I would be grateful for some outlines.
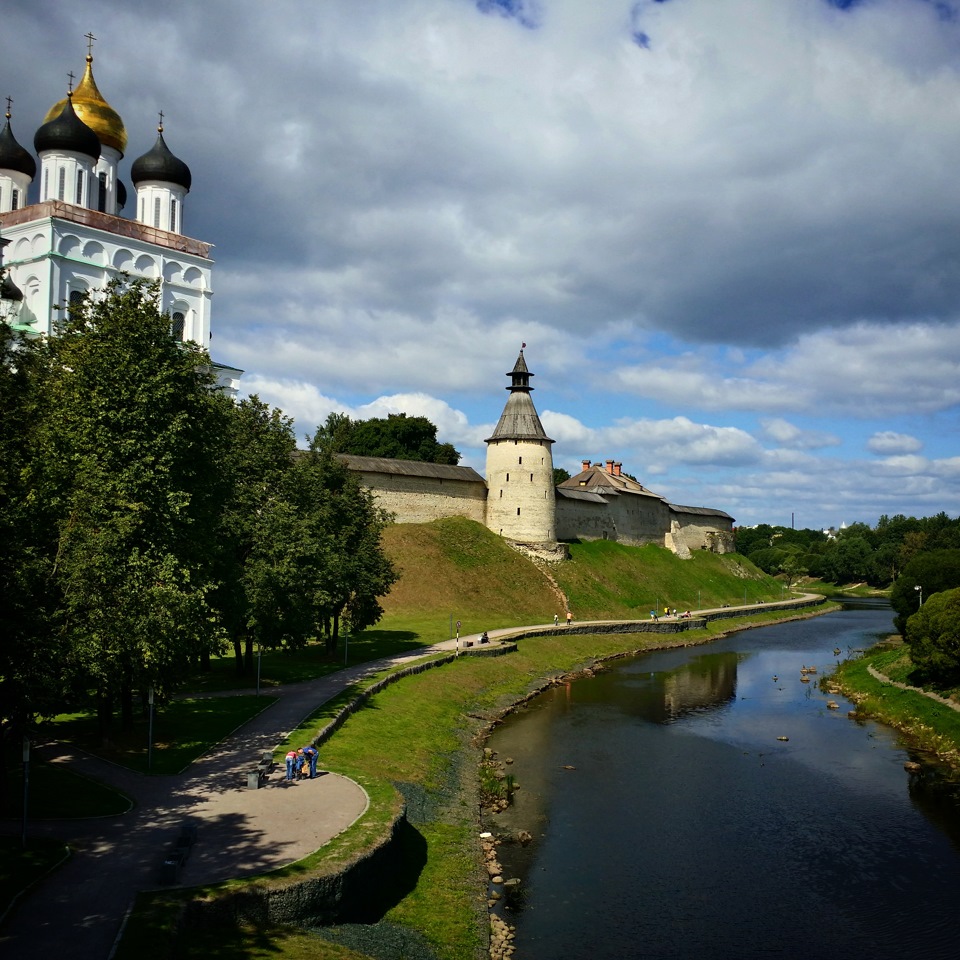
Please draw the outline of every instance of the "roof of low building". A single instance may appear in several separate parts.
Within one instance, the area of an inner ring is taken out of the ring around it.
[[[411,476],[479,483],[485,483],[484,479],[471,467],[378,457],[372,457],[343,454],[338,454],[338,458],[353,472],[380,473],[404,476]]]
[[[578,490],[608,496],[626,494],[647,497],[666,502],[662,496],[646,488],[636,480],[623,474],[615,475],[598,464],[592,466],[558,485],[558,491]]]
[[[556,494],[559,498],[591,502],[606,505],[607,501],[601,494],[585,490],[566,488],[561,485],[556,488]]]
[[[681,505],[670,503],[668,505],[672,511],[698,515],[720,517],[726,518],[733,521],[733,517],[724,511],[712,508]]]

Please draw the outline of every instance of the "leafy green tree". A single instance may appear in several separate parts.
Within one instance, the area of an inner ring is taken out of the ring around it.
[[[911,659],[924,678],[940,684],[951,685],[960,677],[960,587],[932,594],[918,611],[907,619],[905,637],[910,646]]]
[[[46,374],[45,357],[38,342],[25,339],[0,322],[0,624],[0,733],[4,742],[21,737],[35,717],[52,714],[61,706],[64,690],[58,666],[63,660],[60,637],[54,627],[57,590],[49,588],[49,580],[55,557],[55,527],[46,504],[32,494],[26,475],[36,455],[36,427],[40,410],[37,397]],[[6,769],[0,764],[0,778]],[[0,799],[7,795],[0,788]]]
[[[926,599],[936,593],[960,587],[960,549],[943,549],[918,554],[906,564],[891,590],[890,601],[897,614],[894,624],[899,633],[904,634],[908,618],[917,611],[922,590],[925,605]]]
[[[559,467],[555,467],[553,471],[553,481],[555,486],[569,479],[571,475],[565,468]]]
[[[50,366],[37,433],[38,452],[27,479],[56,515],[57,535],[51,585],[58,593],[58,629],[67,649],[63,664],[78,688],[95,689],[104,727],[118,701],[124,726],[132,725],[134,692],[155,688],[163,698],[186,676],[203,652],[218,648],[222,637],[208,603],[212,585],[211,548],[225,491],[220,465],[227,429],[208,355],[200,347],[171,338],[168,317],[158,310],[154,285],[115,281],[104,291],[72,305],[57,334],[46,343]]]
[[[285,477],[292,468],[296,447],[294,428],[291,419],[252,396],[234,404],[227,401],[228,444],[222,467],[228,480],[228,491],[221,514],[217,556],[217,587],[214,599],[234,649],[238,673],[251,672],[253,663],[253,647],[256,640],[268,646],[276,645],[275,630],[280,624],[270,624],[265,599],[267,571],[284,546],[287,526],[283,525]],[[280,620],[287,618],[281,598],[277,595],[272,606]],[[279,589],[280,584],[274,581],[272,589]]]
[[[385,595],[398,576],[382,547],[381,535],[391,516],[378,507],[374,498],[324,444],[322,436],[315,436],[309,451],[298,457],[289,478],[288,497],[297,509],[306,542],[312,552],[305,561],[310,580],[309,595],[330,651],[335,651],[342,621],[346,618],[354,631],[376,624],[382,614],[379,598]]]
[[[855,534],[839,537],[833,547],[823,558],[821,567],[823,577],[837,583],[853,583],[867,580],[873,558],[873,551],[868,540],[863,536]]]
[[[459,464],[460,454],[451,444],[437,442],[437,427],[425,417],[400,413],[381,418],[353,421],[344,414],[331,414],[314,440],[334,452],[348,454],[454,465]]]
[[[800,554],[796,553],[790,553],[780,565],[779,572],[783,574],[787,589],[790,590],[797,581],[808,572],[806,567]]]

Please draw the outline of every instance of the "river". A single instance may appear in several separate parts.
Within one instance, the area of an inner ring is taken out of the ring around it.
[[[904,761],[914,759],[889,728],[848,718],[852,703],[822,691],[816,682],[838,662],[893,631],[889,606],[859,602],[829,615],[740,632],[707,646],[658,652],[616,662],[603,672],[549,690],[500,725],[489,742],[520,786],[508,811],[487,819],[488,829],[507,837],[526,829],[535,839],[526,847],[505,842],[498,850],[505,876],[522,879],[523,901],[502,915],[516,926],[516,960],[639,958],[859,958],[908,960],[956,957],[960,935],[960,802],[956,786],[931,762],[920,776],[905,773]]]

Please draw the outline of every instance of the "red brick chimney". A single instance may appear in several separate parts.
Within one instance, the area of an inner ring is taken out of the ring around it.
[[[613,475],[614,473],[614,459],[606,459],[606,473]]]
[[[591,459],[582,459],[582,471],[586,471],[590,469],[591,463]]]
[[[618,477],[621,476],[622,470],[622,462],[616,462],[614,465],[614,475]]]

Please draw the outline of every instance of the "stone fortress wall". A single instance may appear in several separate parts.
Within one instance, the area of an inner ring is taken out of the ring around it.
[[[459,515],[481,523],[522,551],[544,560],[562,559],[567,553],[562,541],[608,539],[631,545],[657,544],[687,558],[694,548],[724,553],[733,551],[733,518],[721,510],[673,505],[622,470],[621,463],[609,458],[604,464],[583,460],[581,472],[558,485],[554,483],[552,443],[544,430],[531,397],[530,373],[522,348],[510,376],[509,397],[492,435],[487,439],[486,480],[471,468],[369,457],[342,456],[346,464],[398,523],[421,523]]]

